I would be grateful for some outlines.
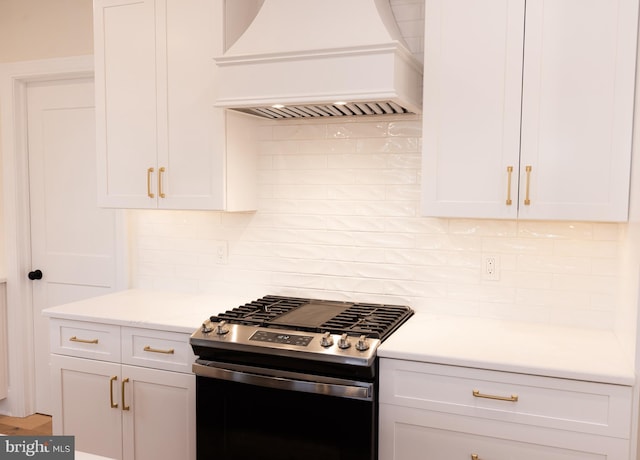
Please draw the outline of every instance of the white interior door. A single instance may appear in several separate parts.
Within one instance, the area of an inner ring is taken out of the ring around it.
[[[116,211],[96,207],[96,174],[94,92],[93,78],[73,79],[31,83],[27,86],[28,133],[32,270],[40,270],[43,278],[32,282],[36,393],[36,412],[51,414],[48,322],[40,313],[45,308],[107,293],[116,289]]]

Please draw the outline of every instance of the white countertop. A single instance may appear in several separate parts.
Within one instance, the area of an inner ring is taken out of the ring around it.
[[[106,323],[125,326],[148,328],[175,332],[192,333],[210,316],[256,299],[248,294],[230,293],[211,295],[192,295],[181,293],[138,290],[127,290],[53,307],[43,310],[43,315],[57,318]]]
[[[378,355],[382,357],[538,375],[625,385],[633,385],[635,381],[635,371],[631,357],[626,356],[616,336],[610,331],[580,329],[532,323],[497,320],[482,318],[435,315],[417,313],[378,348]]]
[[[579,329],[532,323],[504,321],[480,318],[423,314],[416,313],[381,345],[378,351],[379,357],[402,359],[442,364],[626,385],[634,385],[635,373],[631,357],[625,355],[615,335],[609,331]],[[266,293],[225,293],[198,296],[176,293],[139,290],[129,290],[50,308],[43,311],[44,316],[156,329],[192,334],[209,316],[251,301]]]

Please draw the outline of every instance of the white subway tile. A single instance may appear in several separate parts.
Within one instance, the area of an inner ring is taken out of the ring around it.
[[[515,237],[517,234],[517,225],[515,221],[501,221],[469,219],[451,219],[449,223],[449,231],[453,234],[462,234],[478,236]]]
[[[404,184],[393,184],[385,186],[385,196],[387,200],[410,200],[414,202],[419,202],[420,196],[420,188],[418,184],[419,183],[406,185]]]
[[[508,238],[510,237],[496,238],[482,238],[482,251],[488,254],[495,253],[509,253],[522,255],[531,254],[540,256],[543,255],[550,255],[554,254],[554,248],[553,241],[544,239],[518,238]]]
[[[330,138],[339,138],[343,139],[350,138],[361,138],[384,137],[388,136],[389,122],[373,121],[372,122],[352,123],[333,123],[327,126],[327,136]]]
[[[475,237],[460,236],[447,234],[446,235],[432,234],[418,234],[416,237],[416,247],[422,249],[457,251],[470,251],[481,252],[482,239]]]
[[[593,236],[593,224],[589,223],[569,222],[547,222],[519,220],[518,227],[519,236],[524,237],[555,239],[591,239]]]
[[[269,122],[259,129],[258,182],[259,205],[257,212],[241,213],[143,210],[126,212],[130,230],[132,284],[136,287],[212,293],[224,285],[256,290],[256,297],[267,293],[409,304],[417,311],[502,318],[589,327],[607,328],[613,324],[619,287],[620,263],[637,264],[636,248],[626,245],[625,232],[633,230],[628,224],[420,218],[421,122],[420,116],[391,116],[378,118],[317,121]],[[500,264],[500,280],[490,282],[482,278],[482,256],[498,255]],[[227,265],[217,264],[215,253],[218,243],[227,241],[229,254]],[[392,0],[408,12],[423,6],[423,0]]]
[[[418,175],[418,171],[419,171],[422,159],[420,153],[399,153],[397,154],[391,153],[386,155],[387,162],[386,167],[390,169],[412,169],[416,174],[416,178]]]
[[[359,147],[359,140],[355,139],[329,139],[325,140],[315,140],[297,141],[297,149],[296,153],[331,154],[344,153],[353,153],[358,151]]]
[[[386,154],[347,153],[349,154],[331,155],[327,158],[327,167],[336,169],[338,168],[343,169],[347,168],[352,169],[352,168],[363,169],[382,169],[386,167],[387,162],[387,158]]]
[[[356,185],[348,184],[346,185],[332,185],[328,186],[328,198],[334,200],[364,200],[381,201],[386,198],[385,188],[379,185]]]
[[[280,170],[309,170],[326,169],[328,165],[327,157],[323,155],[298,154],[294,155],[273,155],[272,160],[272,168]]]
[[[619,241],[622,237],[624,225],[616,223],[593,223],[593,239],[596,240],[615,241]]]
[[[355,202],[353,209],[354,215],[375,215],[388,218],[391,217],[414,217],[417,212],[417,206],[415,202],[407,201],[362,201],[358,202]],[[395,219],[387,219],[387,224],[395,222]]]
[[[421,119],[416,117],[416,119],[410,119],[404,118],[389,122],[388,127],[388,136],[406,137],[419,138],[422,134],[422,123]]]
[[[405,270],[412,272],[416,267],[423,266],[446,266],[451,260],[451,252],[442,251],[420,250],[412,248],[393,248],[384,250],[384,262],[386,262],[405,266]],[[464,266],[468,267],[473,265],[461,264],[457,266]]]
[[[387,152],[391,153],[404,152],[418,152],[419,143],[417,138],[409,137],[388,137],[377,139],[379,138],[357,139],[357,152],[364,153]]]
[[[382,169],[377,170],[362,172],[356,175],[356,179],[357,183],[364,184],[389,185],[396,185],[405,188],[409,185],[414,185],[413,189],[418,190],[418,178],[416,172],[410,169],[398,169],[396,170]]]
[[[553,274],[553,288],[559,290],[569,291],[573,292],[576,297],[585,292],[590,293],[610,295],[615,295],[617,284],[617,280],[614,276],[596,275],[579,275]]]
[[[561,274],[570,274],[581,275],[591,273],[591,260],[586,257],[553,256],[531,255],[527,255],[523,254],[518,256],[517,269],[523,272],[530,272],[528,271]]]
[[[327,137],[327,126],[323,124],[300,124],[284,121],[284,123],[277,123],[271,127],[272,133],[272,139],[277,140],[306,139],[322,139]]]

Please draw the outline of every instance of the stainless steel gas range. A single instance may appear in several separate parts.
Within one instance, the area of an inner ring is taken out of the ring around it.
[[[198,358],[193,366],[197,384],[197,460],[239,460],[330,459],[373,460],[377,458],[377,436],[378,346],[413,315],[413,311],[408,306],[347,302],[276,296],[267,296],[210,318],[191,336],[191,344]]]

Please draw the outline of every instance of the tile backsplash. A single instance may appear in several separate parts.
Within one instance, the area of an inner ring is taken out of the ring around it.
[[[255,296],[268,293],[408,304],[417,310],[611,329],[614,322],[621,240],[625,224],[562,222],[478,220],[428,218],[419,216],[421,122],[419,116],[354,119],[325,122],[299,120],[270,123],[260,131],[259,178],[259,210],[254,213],[230,213],[195,211],[129,211],[132,286],[204,293],[235,287]],[[483,276],[483,257],[493,257],[498,261],[499,280],[486,280]]]

